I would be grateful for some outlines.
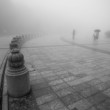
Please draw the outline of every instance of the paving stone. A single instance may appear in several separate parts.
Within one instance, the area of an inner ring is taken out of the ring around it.
[[[98,71],[99,69],[99,71],[104,69],[104,67],[102,66],[97,65],[95,66],[94,66],[90,69],[94,70],[92,71],[97,70]]]
[[[72,110],[86,110],[92,106],[86,99],[83,99],[79,101],[68,106],[69,109]]]
[[[85,73],[79,73],[81,74],[76,74],[75,77],[82,78],[88,75]]]
[[[110,105],[106,105],[104,101],[103,103],[101,103],[97,105],[96,104],[96,109],[99,110],[109,110],[110,109]],[[110,103],[109,102],[109,104],[110,104]]]
[[[63,108],[65,108],[65,107],[61,101],[57,99],[55,100],[54,100],[50,102],[43,105],[41,105],[39,106],[40,110],[59,110]]]
[[[103,101],[109,98],[104,94],[102,93],[98,93],[92,96],[87,98],[87,99],[92,105],[101,103]]]
[[[62,79],[67,82],[67,81],[71,81],[72,79],[72,81],[76,79],[77,78],[73,76],[69,76],[69,77]]]
[[[85,89],[90,87],[90,86],[87,82],[83,82],[85,83],[82,83],[71,87],[76,91],[78,91],[85,90]]]
[[[94,85],[94,87],[101,91],[109,88],[109,86],[105,83],[99,83],[101,84]]]
[[[64,107],[61,108],[57,110],[70,110],[68,108]]]
[[[78,73],[76,72],[78,72],[76,67],[72,66],[75,68],[73,69],[68,70],[68,72],[74,75]],[[73,63],[74,65],[74,62]]]
[[[61,98],[63,102],[66,106],[68,106],[75,103],[76,101],[76,99],[71,95],[73,94],[69,94]]]
[[[41,110],[51,110],[53,109],[49,108],[48,104],[43,104],[45,105],[40,105],[39,108]]]
[[[106,76],[103,76],[99,79],[103,82],[110,81],[110,78],[107,74]]]
[[[67,64],[63,64],[62,67],[63,69],[67,71],[71,69],[73,69],[73,65],[72,65],[67,62],[64,62]],[[68,59],[69,61],[69,58]]]
[[[84,82],[85,82],[89,81],[93,79],[94,79],[94,77],[90,75],[87,75],[87,76],[80,79]]]
[[[42,79],[44,77],[39,76],[41,77],[34,76],[30,76],[30,79],[33,80]]]
[[[71,77],[71,74],[70,76],[67,72],[66,74],[63,74],[59,75],[59,77],[64,78]]]
[[[86,110],[97,110],[96,107],[92,107],[88,109]]]
[[[61,80],[55,80],[50,82],[49,85],[52,85],[50,86],[59,84],[63,83],[63,80],[59,79]]]
[[[30,72],[30,76],[36,77],[37,75],[37,77],[42,75],[39,73],[38,74],[36,70],[35,72]]]
[[[39,106],[40,105],[51,101],[55,99],[56,98],[58,97],[54,94],[49,94],[36,98],[36,101]]]
[[[62,84],[58,84],[54,86],[51,86],[54,91],[57,91],[62,89],[70,87],[69,86],[69,85],[65,83],[60,83]]]
[[[108,110],[106,109],[101,105],[98,105],[97,107],[96,105],[97,110]]]
[[[78,110],[75,106],[72,110]]]
[[[102,105],[104,109],[109,110],[110,110],[110,99],[108,99],[101,103],[101,105]]]
[[[60,71],[55,73],[58,75],[61,75],[69,73],[66,71]]]
[[[88,80],[88,84],[92,85],[92,86],[96,85],[100,83],[102,83],[102,81],[101,81],[97,78],[94,79],[89,81]]]
[[[49,76],[45,78],[48,82],[50,82],[54,80],[60,80],[60,78],[56,75],[54,76]]]
[[[42,76],[44,77],[55,76],[57,74],[55,74],[51,71],[43,71],[45,72],[41,72]]]
[[[49,87],[40,89],[36,90],[33,90],[33,93],[35,97],[40,97],[44,95],[51,94],[53,93],[52,89]]]
[[[109,70],[110,72],[110,67],[108,65],[108,72],[107,76],[109,76],[110,78],[110,74]],[[106,66],[107,68],[107,65]]]
[[[80,84],[91,80],[92,79],[94,78],[90,76],[88,76],[83,78],[82,78],[74,80],[75,81],[70,81],[66,82],[71,86],[74,86]]]
[[[48,87],[48,85],[45,81],[45,83],[41,83],[37,84],[36,83],[32,85],[32,89],[35,90],[44,88]]]
[[[65,88],[58,91],[55,93],[60,97],[62,97],[72,93],[73,92],[71,88],[69,87],[70,88]]]
[[[108,87],[106,88],[110,88],[110,80],[107,81],[103,83]]]
[[[109,97],[110,97],[110,88],[104,91],[102,92]]]
[[[31,82],[31,85],[36,84],[43,83],[47,82],[43,79],[37,79],[29,81]]]
[[[77,101],[83,98],[79,95],[79,94],[74,92],[74,93],[66,95],[67,96],[61,97],[62,102],[63,101],[66,106],[73,104]]]
[[[67,80],[68,85],[73,86],[83,83],[83,81],[79,81],[79,78],[78,80],[68,81]]]
[[[49,67],[43,67],[41,68],[37,67],[39,72],[43,72],[51,70],[50,69]]]
[[[73,96],[76,101],[83,99],[81,98],[83,98],[80,94],[76,92],[72,92],[72,98]]]
[[[86,98],[87,97],[91,96],[99,92],[99,90],[98,89],[93,87],[90,87],[82,91],[79,91],[82,96]]]
[[[30,72],[35,71],[35,67],[34,69],[33,65],[27,64],[29,65],[26,65],[28,69]]]

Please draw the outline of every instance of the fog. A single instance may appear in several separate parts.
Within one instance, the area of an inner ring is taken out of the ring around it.
[[[77,30],[76,31],[76,34],[79,35],[87,36],[92,34],[94,29],[100,29],[102,33],[109,30],[110,28],[110,21],[109,23],[110,17],[110,13],[109,15],[110,10],[109,6],[110,4],[110,0],[0,0],[0,34],[3,35],[8,35],[26,33],[35,33],[54,34],[66,34],[70,33],[71,34],[73,29]]]

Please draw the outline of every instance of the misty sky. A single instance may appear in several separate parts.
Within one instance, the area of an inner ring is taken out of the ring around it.
[[[33,33],[37,32],[42,31],[49,33],[71,32],[73,28],[74,29],[79,30],[79,31],[84,29],[91,30],[96,28],[100,28],[100,29],[105,31],[110,29],[110,21],[109,23],[110,17],[110,0],[0,0],[0,34],[7,34],[28,33]]]

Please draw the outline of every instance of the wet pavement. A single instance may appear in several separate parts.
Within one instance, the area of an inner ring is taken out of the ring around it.
[[[10,98],[9,99],[9,106],[10,110],[109,110],[110,108],[110,54],[109,45],[104,42],[107,46],[107,47],[104,45],[100,45],[99,48],[93,45],[92,46],[76,43],[70,39],[58,37],[57,36],[54,40],[54,37],[44,37],[35,39],[31,41],[26,43],[22,51],[25,57],[25,63],[30,72],[30,79],[32,90],[32,94],[27,98],[31,100],[29,101],[31,102],[26,102],[24,103],[28,105],[23,108],[23,101],[22,99],[18,105],[16,99]],[[21,107],[22,108],[14,108],[15,105],[17,105]],[[11,103],[17,103],[14,105]]]

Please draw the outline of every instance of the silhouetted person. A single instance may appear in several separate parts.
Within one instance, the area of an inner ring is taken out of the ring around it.
[[[99,29],[95,29],[97,30],[94,30],[94,34],[93,37],[94,35],[94,40],[97,40],[99,38],[99,34],[100,30]]]
[[[74,28],[72,35],[73,39],[75,38],[75,33],[76,33]]]

